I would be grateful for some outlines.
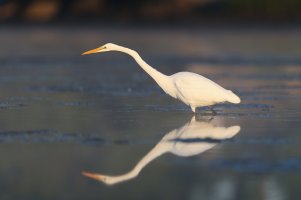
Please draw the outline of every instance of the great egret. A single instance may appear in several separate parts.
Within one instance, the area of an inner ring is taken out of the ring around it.
[[[127,54],[133,57],[143,70],[151,76],[164,91],[166,93],[174,98],[179,99],[191,108],[194,113],[197,107],[206,106],[210,106],[219,103],[225,102],[236,103],[234,104],[240,103],[240,98],[231,91],[225,89],[216,83],[198,74],[190,72],[179,72],[169,76],[163,74],[155,69],[149,65],[141,58],[137,52],[131,49],[127,48],[112,43],[108,43],[100,47],[85,52],[81,55],[104,52],[109,51],[119,51]]]
[[[177,129],[173,130],[168,133],[158,142],[156,146],[152,149],[138,162],[134,168],[127,173],[121,175],[115,176],[110,176],[106,175],[87,172],[82,172],[83,175],[88,177],[105,183],[106,184],[111,185],[135,178],[146,165],[156,158],[164,154],[169,152],[178,156],[185,157],[197,155],[202,153],[212,148],[217,145],[220,141],[232,138],[241,130],[239,125],[228,127],[216,126],[212,123],[200,121],[195,120],[195,117],[193,117],[190,122]]]

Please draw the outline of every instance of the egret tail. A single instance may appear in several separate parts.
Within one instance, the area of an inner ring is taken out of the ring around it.
[[[231,103],[237,104],[241,102],[240,98],[235,94],[231,91],[229,90],[228,89],[226,96],[226,101],[230,102]]]

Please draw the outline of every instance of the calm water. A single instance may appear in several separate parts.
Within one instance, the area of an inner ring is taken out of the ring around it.
[[[300,199],[301,167],[301,103],[301,29],[242,29],[238,28],[224,29],[220,28],[190,29],[138,29],[42,27],[38,28],[0,27],[0,94],[0,199],[204,199],[221,200],[258,199],[277,200]],[[213,116],[207,108],[201,108],[195,120],[189,108],[164,94],[158,86],[126,54],[110,53],[80,57],[82,52],[99,46],[107,42],[113,42],[136,49],[153,66],[164,73],[170,74],[183,70],[199,73],[236,92],[243,99],[240,105],[225,104],[214,106],[217,115]],[[96,181],[82,175],[82,171],[101,174],[104,182]]]

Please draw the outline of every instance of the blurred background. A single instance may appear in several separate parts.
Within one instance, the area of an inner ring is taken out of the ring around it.
[[[168,21],[177,20],[203,21],[210,20],[235,20],[239,21],[246,20],[262,20],[276,22],[285,21],[298,22],[301,18],[301,0],[126,0],[43,0],[0,0],[0,21],[5,22],[51,22],[61,20],[79,20],[89,19],[89,21],[121,20],[124,21],[159,21],[164,20]]]
[[[301,137],[300,133],[301,125],[301,0],[0,0],[0,195],[0,199],[41,199],[45,200],[62,199],[174,199],[251,200],[255,199],[274,200],[301,199]],[[213,116],[207,108],[200,108],[200,115],[209,126],[227,127],[240,126],[242,130],[229,141],[219,142],[211,149],[195,156],[184,157],[169,153],[159,156],[146,166],[136,178],[112,187],[91,180],[80,173],[86,171],[115,175],[124,174],[133,168],[165,135],[189,122],[192,116],[190,108],[165,94],[149,76],[127,55],[115,52],[94,55],[80,56],[83,52],[108,42],[112,42],[136,50],[149,64],[165,74],[173,74],[180,71],[191,71],[205,76],[238,94],[242,100],[240,105],[224,104],[214,106],[218,116]]]

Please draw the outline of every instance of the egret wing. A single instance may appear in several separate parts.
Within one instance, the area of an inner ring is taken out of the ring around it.
[[[183,100],[189,101],[190,102],[201,103],[210,105],[212,103],[226,101],[223,97],[226,90],[217,84],[210,80],[200,75],[192,73],[182,72],[183,73],[178,73],[174,78],[174,80],[175,86],[178,91],[179,95],[178,97]]]

